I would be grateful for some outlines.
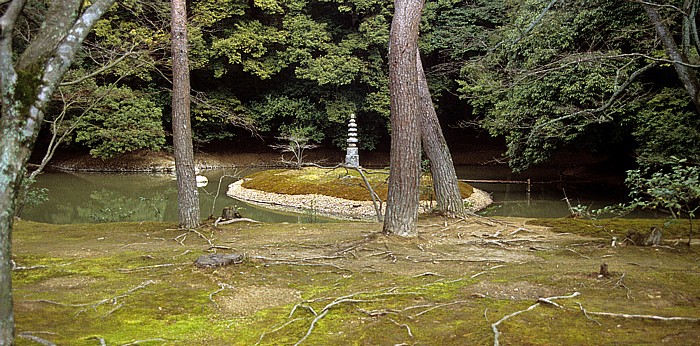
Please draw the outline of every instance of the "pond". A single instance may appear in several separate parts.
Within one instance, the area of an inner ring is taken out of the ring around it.
[[[39,176],[36,187],[46,189],[48,201],[36,206],[26,208],[21,215],[22,219],[57,224],[127,221],[177,221],[177,186],[172,174],[138,174],[47,172]],[[574,184],[548,183],[553,180],[551,172],[531,172],[529,176],[533,183],[528,194],[526,184],[471,183],[476,187],[491,193],[495,203],[482,213],[489,215],[531,217],[562,217],[570,214],[564,198],[564,190],[573,205],[584,205],[596,208],[624,200],[622,191],[612,192],[607,189],[595,188],[596,184]],[[333,221],[314,215],[312,211],[299,214],[275,212],[232,199],[225,194],[228,185],[237,179],[240,174],[249,174],[255,170],[216,169],[200,173],[208,178],[208,186],[199,188],[202,217],[219,216],[225,206],[237,206],[243,216],[265,222],[278,222],[301,223]],[[527,180],[522,176],[512,175],[506,166],[459,166],[457,170],[460,178],[479,180]]]
[[[45,188],[48,200],[39,205],[26,208],[21,214],[22,219],[57,224],[132,221],[178,221],[177,200],[177,188],[175,176],[171,174],[122,173],[45,172],[37,178],[36,188]],[[232,199],[225,194],[228,185],[238,179],[239,173],[248,174],[251,170],[217,169],[200,173],[209,179],[207,186],[199,188],[200,204],[200,212],[203,218],[211,215],[220,216],[223,208],[227,206],[236,206],[243,216],[265,222],[282,222],[297,223],[328,222],[332,220],[314,215],[310,212],[301,214],[274,212]]]

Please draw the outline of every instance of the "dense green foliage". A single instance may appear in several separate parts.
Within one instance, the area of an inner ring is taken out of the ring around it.
[[[640,4],[607,0],[550,2],[541,0],[509,1],[503,18],[506,24],[493,30],[488,40],[488,51],[472,59],[463,66],[460,82],[463,95],[474,107],[478,123],[495,135],[505,136],[508,144],[508,155],[512,168],[519,170],[547,160],[550,154],[563,145],[572,144],[593,149],[604,148],[610,153],[610,146],[624,147],[629,155],[636,148],[623,141],[632,136],[637,142],[640,165],[652,165],[671,155],[688,158],[696,163],[700,149],[698,119],[689,98],[676,78],[672,65],[664,62],[665,54],[655,42],[656,34]],[[669,8],[664,13],[672,25],[677,31],[684,17]]]
[[[436,105],[444,125],[476,125],[507,140],[510,165],[518,171],[547,160],[553,151],[568,146],[636,157],[641,167],[657,167],[672,155],[696,164],[700,155],[700,119],[641,4],[629,1],[604,0],[586,1],[511,0],[503,2],[480,0],[428,0],[422,18],[420,47]],[[267,146],[278,136],[302,135],[316,142],[345,146],[344,131],[349,114],[357,114],[362,149],[387,148],[389,101],[386,59],[392,3],[378,0],[285,0],[227,1],[199,0],[190,2],[190,32],[195,140],[199,145],[216,140],[231,140],[255,127]],[[97,155],[105,158],[125,150],[162,147],[168,131],[157,131],[158,121],[165,130],[169,125],[169,5],[167,1],[142,2],[123,1],[97,26],[92,44],[86,47],[70,78],[80,83],[63,86],[63,95],[52,113],[59,114],[64,105],[80,130],[73,135]],[[112,89],[119,92],[130,89],[140,106],[120,107],[116,132],[127,133],[126,119],[141,118],[148,107],[161,108],[160,121],[155,110],[146,118],[149,136],[130,135],[131,144],[101,143],[116,138],[91,130],[99,120],[94,109],[111,109],[104,116],[116,111],[103,91]],[[697,19],[677,10],[684,2],[667,0],[659,10],[691,64],[699,60],[691,38],[696,31],[682,29]],[[112,67],[94,76],[88,75],[104,66]]]
[[[109,91],[101,101],[99,106],[90,109],[77,125],[76,142],[85,142],[92,148],[90,152],[94,157],[107,158],[122,153],[142,148],[147,148],[153,150],[159,150],[164,144],[164,132],[161,124],[162,110],[158,105],[142,92],[135,92],[127,87],[123,87]]]

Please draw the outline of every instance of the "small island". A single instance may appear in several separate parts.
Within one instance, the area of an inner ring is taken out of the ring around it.
[[[253,173],[230,185],[227,192],[228,196],[251,204],[276,210],[296,212],[311,212],[315,215],[344,220],[376,220],[376,212],[370,193],[363,178],[356,169],[306,167],[301,169],[281,169],[269,170]],[[460,182],[460,190],[468,211],[478,211],[492,203],[491,195],[464,182]],[[381,201],[386,201],[388,170],[364,170],[367,181]],[[421,200],[420,213],[429,213],[435,204],[431,176],[426,174],[421,180]],[[382,202],[382,214],[384,205]]]

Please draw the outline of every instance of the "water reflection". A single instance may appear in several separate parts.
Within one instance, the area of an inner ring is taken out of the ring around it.
[[[48,201],[36,207],[27,208],[22,214],[22,218],[35,221],[60,224],[126,221],[177,221],[177,191],[175,178],[168,174],[132,174],[48,172],[39,176],[37,187],[48,189]],[[476,187],[492,194],[495,203],[482,213],[489,215],[531,217],[562,217],[570,214],[563,195],[565,191],[572,204],[598,208],[625,200],[623,188],[613,189],[595,184],[565,184],[559,181],[556,173],[545,171],[531,171],[524,175],[512,174],[506,166],[461,166],[457,169],[459,178],[478,179],[521,180],[531,179],[532,183],[529,195],[525,184],[471,183]],[[225,194],[228,185],[237,180],[240,175],[250,174],[253,170],[218,169],[201,172],[208,180],[208,185],[199,188],[201,213],[204,218],[210,215],[218,217],[225,206],[234,206],[240,210],[242,216],[266,222],[278,222],[301,223],[333,221],[316,216],[313,212],[297,214],[275,212],[232,199]]]
[[[36,187],[47,189],[48,201],[22,211],[21,218],[29,220],[56,224],[130,221],[177,221],[177,186],[174,177],[169,174],[135,174],[47,172],[39,176]],[[327,222],[331,220],[308,213],[299,214],[275,212],[232,199],[225,194],[228,185],[238,179],[239,171],[220,169],[199,173],[207,178],[209,182],[207,186],[199,188],[200,202],[200,210],[203,218],[211,215],[218,217],[225,206],[235,206],[243,216],[265,222],[283,222],[296,223]]]

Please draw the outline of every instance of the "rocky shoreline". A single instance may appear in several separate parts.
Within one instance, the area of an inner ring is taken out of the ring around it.
[[[373,202],[369,201],[356,201],[322,195],[316,194],[294,195],[271,193],[242,187],[245,178],[230,184],[227,192],[228,196],[254,205],[281,211],[312,214],[336,219],[366,221],[376,220],[376,214]],[[474,189],[473,193],[469,198],[465,199],[470,211],[474,212],[484,208],[492,203],[492,197],[483,190]],[[431,203],[427,201],[422,201],[419,213],[428,213],[431,209]]]

